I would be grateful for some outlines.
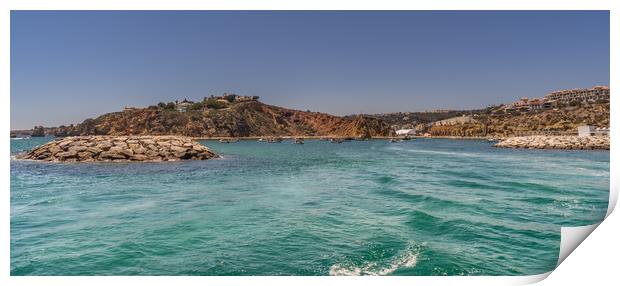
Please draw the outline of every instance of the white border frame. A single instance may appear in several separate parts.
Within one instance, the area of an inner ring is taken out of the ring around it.
[[[324,0],[304,1],[268,0],[222,0],[204,1],[188,0],[166,1],[158,0],[144,1],[112,0],[93,2],[83,0],[6,0],[1,2],[2,8],[0,15],[0,39],[3,39],[0,51],[3,55],[0,61],[1,114],[3,123],[0,132],[6,136],[10,130],[10,10],[607,10],[611,11],[610,87],[618,80],[618,63],[617,52],[620,47],[618,43],[620,22],[618,8],[619,1],[607,0],[500,0],[492,2],[487,0],[450,0],[412,1],[384,0],[380,1],[364,0],[350,1]],[[418,276],[400,277],[268,277],[184,277],[152,277],[146,276],[130,277],[120,276],[94,277],[10,277],[10,195],[8,191],[10,187],[10,151],[9,140],[0,140],[3,164],[1,185],[4,192],[0,200],[3,212],[3,218],[0,223],[0,246],[4,257],[0,263],[2,285],[27,285],[31,284],[60,285],[98,285],[146,283],[154,285],[167,285],[171,284],[196,285],[207,283],[234,285],[249,283],[263,285],[299,285],[334,284],[369,285],[384,284],[409,285],[416,283],[427,285],[442,285],[449,284],[472,285],[524,284],[542,280],[550,274],[509,277],[504,276],[444,277],[422,277]],[[599,281],[613,281],[619,253],[617,242],[620,217],[611,213],[616,202],[618,190],[618,154],[615,150],[620,134],[615,128],[620,125],[613,111],[619,110],[620,101],[611,100],[611,133],[610,206],[608,216],[595,233],[597,241],[588,241],[561,265],[551,277],[553,281],[545,281],[546,284],[555,283]],[[599,273],[598,269],[609,269],[604,273]]]

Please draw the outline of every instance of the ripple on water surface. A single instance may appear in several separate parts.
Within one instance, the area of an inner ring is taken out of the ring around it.
[[[485,141],[421,139],[397,143],[384,141],[350,142],[339,144],[308,140],[304,146],[290,143],[270,144],[248,141],[231,144],[206,141],[201,142],[224,156],[220,159],[169,163],[72,164],[11,161],[11,275],[523,275],[547,272],[555,267],[559,251],[560,227],[591,224],[603,218],[607,208],[609,192],[609,151],[498,150]],[[31,149],[51,138],[11,140],[11,154]]]

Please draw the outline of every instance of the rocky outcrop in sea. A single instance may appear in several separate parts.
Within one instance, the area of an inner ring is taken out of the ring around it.
[[[495,147],[512,148],[541,149],[557,149],[580,150],[609,150],[610,146],[610,136],[590,136],[586,137],[570,136],[526,136],[524,137],[509,137],[494,145]]]
[[[121,162],[132,161],[167,161],[190,160],[204,160],[219,157],[207,148],[190,138],[178,136],[78,136],[76,137],[68,137],[52,141],[38,147],[27,153],[20,154],[15,158],[59,162],[84,162],[107,161]]]

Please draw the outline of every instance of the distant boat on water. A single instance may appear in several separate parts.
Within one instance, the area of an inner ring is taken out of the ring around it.
[[[295,138],[293,142],[293,144],[304,144],[304,140],[301,138]]]
[[[274,137],[270,138],[266,141],[269,143],[280,143],[282,142],[282,138],[278,137]]]
[[[24,136],[20,134],[20,136],[23,136],[21,137],[17,137],[19,136],[15,133],[11,133],[10,136],[10,138],[13,140],[18,140],[29,139],[32,137],[28,135]]]

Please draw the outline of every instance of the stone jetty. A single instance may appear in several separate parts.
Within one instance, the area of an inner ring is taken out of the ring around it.
[[[17,159],[26,159],[56,162],[85,162],[108,161],[118,162],[137,161],[166,161],[189,160],[204,160],[219,157],[207,148],[190,138],[177,136],[78,136],[76,137],[66,137],[49,142],[30,151],[16,156]]]
[[[571,136],[526,136],[524,137],[509,137],[494,145],[495,147],[512,148],[541,149],[556,149],[579,150],[609,150],[610,146],[610,136],[589,136],[585,137]]]

